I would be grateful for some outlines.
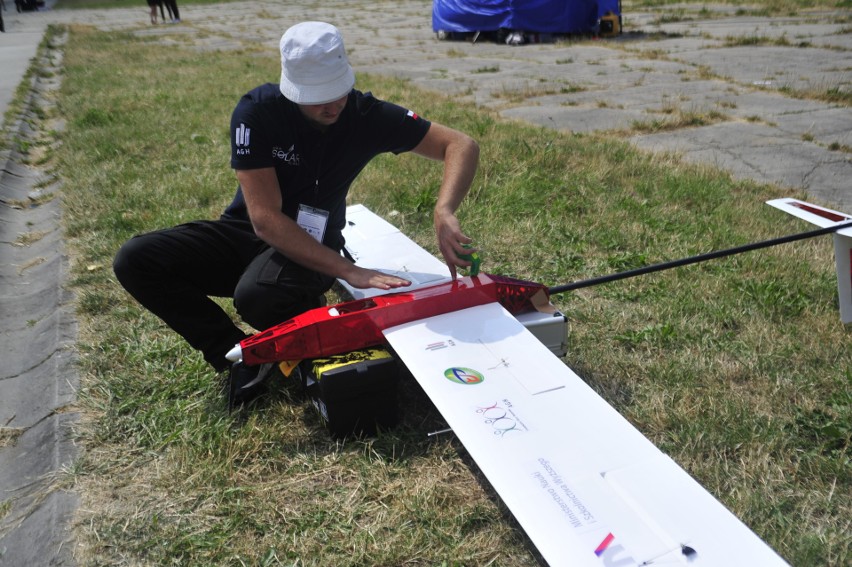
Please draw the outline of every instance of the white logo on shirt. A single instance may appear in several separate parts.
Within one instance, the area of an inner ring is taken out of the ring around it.
[[[236,155],[250,155],[250,150],[248,146],[250,145],[250,137],[251,129],[246,127],[242,122],[235,132],[235,145],[237,146]]]
[[[287,151],[277,146],[272,148],[272,155],[273,159],[278,159],[289,165],[296,166],[300,165],[301,156],[294,151],[295,146],[293,144]]]

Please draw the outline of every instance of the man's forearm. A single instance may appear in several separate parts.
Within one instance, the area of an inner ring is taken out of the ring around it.
[[[252,218],[252,223],[257,236],[287,258],[309,269],[337,278],[346,276],[352,264],[336,251],[320,243],[311,236],[294,221],[282,213],[278,212],[264,215],[259,218]]]
[[[478,144],[471,138],[465,136],[453,141],[447,148],[444,157],[444,173],[435,208],[436,214],[455,213],[468,192],[475,176],[478,167],[479,149]]]

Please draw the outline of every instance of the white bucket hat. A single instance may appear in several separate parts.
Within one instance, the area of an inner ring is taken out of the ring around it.
[[[351,91],[355,83],[355,77],[346,55],[342,38],[339,31],[335,26],[321,22],[303,22],[288,29],[282,36],[279,44],[281,56],[282,71],[280,85],[281,92],[288,99],[298,104],[324,104],[341,98]]]

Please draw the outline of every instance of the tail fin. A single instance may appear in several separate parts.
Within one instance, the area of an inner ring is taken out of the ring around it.
[[[838,291],[841,320],[845,324],[852,323],[852,227],[842,229],[834,233],[835,258],[838,282]],[[850,215],[791,198],[769,200],[767,204],[821,227],[827,227],[852,222],[852,215]]]

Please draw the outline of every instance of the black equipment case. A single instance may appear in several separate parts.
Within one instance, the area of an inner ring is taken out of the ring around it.
[[[353,435],[358,436],[374,436],[379,430],[394,427],[398,421],[397,383],[400,372],[399,363],[386,349],[376,347],[323,358],[304,361],[299,365],[303,383],[310,398],[326,425],[332,437],[338,439]]]

